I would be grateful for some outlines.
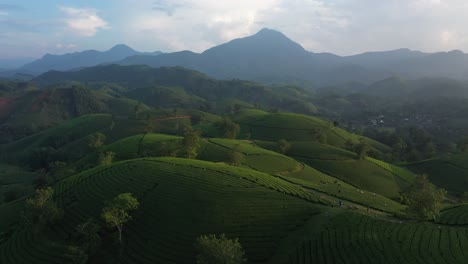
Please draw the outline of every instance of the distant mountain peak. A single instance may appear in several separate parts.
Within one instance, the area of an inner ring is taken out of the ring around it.
[[[124,44],[119,44],[117,45],[116,45],[109,50],[111,52],[135,52],[135,50],[134,50],[128,46]]]

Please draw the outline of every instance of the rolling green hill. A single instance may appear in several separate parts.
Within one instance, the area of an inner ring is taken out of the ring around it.
[[[468,154],[463,154],[461,155],[457,155],[446,158],[440,158],[409,164],[406,167],[414,172],[422,174],[427,174],[431,181],[438,186],[456,194],[461,194],[468,190]]]
[[[442,211],[438,220],[436,221],[439,223],[450,225],[458,225],[462,226],[464,225],[468,225],[468,205],[466,204],[462,204]]]
[[[122,97],[118,98],[84,88],[80,86],[72,86],[68,88],[54,88],[32,91],[17,95],[9,96],[0,98],[0,134],[1,138],[0,143],[6,143],[44,130],[65,121],[87,114],[107,113],[119,116],[127,116],[133,114],[137,106],[142,111],[150,109],[146,105],[137,103],[137,101]]]
[[[276,142],[281,139],[285,139],[289,141],[321,141],[333,146],[344,147],[347,140],[358,141],[359,137],[340,128],[335,126],[331,123],[318,118],[304,115],[289,113],[267,113],[259,111],[248,111],[235,116],[234,120],[241,125],[241,135],[247,135],[252,139]],[[387,152],[391,149],[389,147],[373,140],[367,139],[371,146],[380,152]]]
[[[360,161],[355,153],[340,148],[313,142],[291,142],[291,148],[288,152],[287,155],[301,161],[315,169],[321,172],[339,179],[367,192],[381,194],[393,199],[399,198],[399,194],[413,182],[415,175],[409,170],[367,157]],[[275,148],[275,144],[262,141],[258,141],[259,145],[269,148]]]
[[[406,223],[385,221],[357,214],[344,213],[330,219],[319,235],[305,242],[290,256],[289,263],[293,264],[306,263],[416,263],[432,263],[436,264],[445,263],[449,264],[456,263],[464,264],[468,261],[465,249],[468,244],[468,236],[466,228],[458,228],[420,223]]]
[[[312,202],[318,202],[319,197],[300,188],[269,175],[245,169],[207,162],[170,158],[125,160],[106,167],[99,167],[68,178],[55,185],[56,199],[65,210],[65,219],[49,230],[50,236],[59,238],[53,241],[44,238],[36,239],[27,230],[21,229],[9,234],[0,247],[2,262],[26,263],[30,261],[37,263],[61,263],[66,259],[64,247],[59,242],[72,234],[75,226],[90,217],[99,218],[100,211],[106,201],[123,192],[132,192],[142,204],[125,231],[126,247],[123,258],[125,263],[193,263],[194,254],[193,244],[197,235],[224,232],[229,237],[239,237],[247,252],[247,256],[251,262],[263,263],[269,260],[282,240],[292,231],[299,228],[320,211]],[[110,259],[98,259],[96,263],[114,263],[111,255],[104,255]]]
[[[371,191],[363,190],[357,191],[357,187],[349,184],[339,179],[332,177],[287,156],[262,148],[251,142],[243,140],[235,140],[211,138],[202,140],[200,149],[198,159],[215,162],[230,163],[230,154],[234,151],[241,153],[242,157],[239,166],[271,174],[290,182],[314,191],[331,201],[336,203],[335,199],[328,197],[329,196],[359,204],[387,212],[394,213],[401,213],[405,207],[381,195],[378,191],[375,195]],[[146,134],[144,135],[138,135],[123,139],[108,146],[105,150],[116,153],[116,159],[121,160],[149,156],[158,156],[177,155],[177,150],[180,146],[181,137],[158,134]],[[341,153],[333,149],[342,150],[327,145],[315,144],[322,149],[330,148],[329,154]],[[346,154],[350,154],[350,152],[341,150]],[[387,173],[383,169],[379,173]],[[365,168],[360,168],[363,173]],[[300,147],[304,144],[296,144]],[[263,141],[261,145],[266,144]]]

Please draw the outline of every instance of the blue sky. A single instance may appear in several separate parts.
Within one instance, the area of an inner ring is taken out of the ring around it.
[[[265,27],[279,30],[311,51],[318,52],[329,52],[345,55],[355,54],[366,51],[389,50],[403,48],[426,51],[468,50],[468,1],[463,0],[251,0],[71,0],[0,0],[0,59],[23,57],[39,57],[47,53],[60,54],[88,49],[106,50],[117,44],[123,43],[142,51],[158,51],[168,52],[188,49],[199,52],[232,39],[250,35]]]

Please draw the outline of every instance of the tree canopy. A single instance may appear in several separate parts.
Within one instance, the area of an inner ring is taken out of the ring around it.
[[[52,223],[60,219],[63,215],[63,210],[57,207],[57,206],[53,200],[54,190],[50,187],[42,189],[37,189],[33,198],[26,199],[26,210],[25,212],[26,218],[33,226],[36,233],[42,230],[45,225]]]
[[[115,197],[113,200],[109,201],[107,206],[103,208],[101,216],[105,223],[110,227],[114,227],[118,229],[119,233],[119,242],[122,243],[122,230],[125,223],[132,219],[130,212],[137,209],[139,207],[139,203],[137,199],[130,193],[124,193]]]
[[[436,217],[441,209],[441,203],[445,197],[446,191],[442,189],[437,188],[434,184],[431,183],[426,175],[422,175],[417,177],[414,183],[404,194],[404,199],[408,206],[407,210],[409,215],[422,220]]]
[[[197,264],[239,264],[246,263],[245,253],[242,247],[237,238],[235,239],[229,239],[223,234],[218,237],[212,234],[210,235],[203,235],[198,238],[195,246],[198,253],[197,258]]]

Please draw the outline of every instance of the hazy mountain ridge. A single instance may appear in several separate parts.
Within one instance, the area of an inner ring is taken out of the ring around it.
[[[132,55],[143,54],[147,56],[152,56],[159,55],[161,52],[147,53],[140,52],[120,43],[109,50],[105,51],[88,50],[80,52],[70,53],[59,55],[46,54],[41,58],[23,66],[18,70],[23,71],[41,73],[53,70],[65,71],[94,66],[105,63],[110,63],[121,60]]]
[[[196,53],[189,50],[163,54],[159,52],[149,53],[138,52],[124,45],[118,45],[108,51],[102,52],[91,50],[61,55],[46,55],[40,59],[23,66],[19,71],[8,71],[0,75],[12,78],[19,73],[38,74],[53,70],[66,71],[95,66],[101,64],[116,63],[122,65],[147,65],[153,67],[168,67],[179,66],[202,72],[214,78],[223,79],[241,79],[260,82],[267,84],[290,84],[313,87],[351,82],[358,82],[369,84],[395,76],[399,76],[407,79],[432,78],[442,78],[467,79],[468,73],[468,55],[460,51],[427,53],[405,49],[377,52],[370,52],[349,56],[340,56],[329,53],[316,53],[310,52],[280,32],[269,29],[264,29],[249,37],[235,39],[223,44],[211,48],[201,53]]]
[[[156,58],[143,55],[133,56],[124,59],[118,63],[123,65],[144,64],[154,67],[171,66],[181,66],[200,71],[216,78],[229,79],[236,78],[257,81],[265,83],[303,83],[319,85],[324,85],[348,82],[360,82],[371,83],[394,76],[401,76],[407,78],[440,77],[447,77],[461,79],[467,75],[463,69],[468,67],[468,55],[459,51],[428,53],[406,49],[378,52],[368,52],[356,55],[343,57],[328,53],[315,53],[307,51],[299,44],[277,31],[269,29],[263,29],[256,34],[245,38],[239,38],[209,49],[200,54],[186,51],[165,54]]]

